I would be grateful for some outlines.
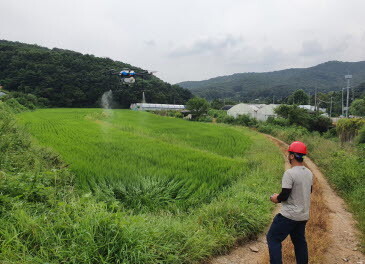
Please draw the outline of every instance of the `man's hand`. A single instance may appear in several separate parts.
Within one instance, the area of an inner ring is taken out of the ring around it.
[[[278,198],[277,200],[278,195],[279,194],[275,193],[271,196],[270,195],[270,200],[274,203],[279,203]]]

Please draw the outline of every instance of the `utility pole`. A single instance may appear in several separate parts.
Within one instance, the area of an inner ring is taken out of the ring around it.
[[[346,116],[348,119],[349,115],[349,105],[350,89],[350,80],[352,79],[352,75],[348,75],[350,74],[346,75],[345,74],[345,78],[347,81],[347,92],[346,107]]]
[[[342,116],[346,116],[345,115],[343,107],[343,90],[346,89],[342,87],[342,99],[341,103],[342,109]]]
[[[332,108],[333,98],[331,95],[330,108],[330,117],[332,117]]]
[[[309,91],[309,107],[311,104],[311,95]]]
[[[317,86],[315,89],[315,111],[317,111]]]

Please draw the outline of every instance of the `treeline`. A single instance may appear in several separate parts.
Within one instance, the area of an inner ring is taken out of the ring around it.
[[[106,70],[128,68],[139,71],[143,70],[122,62],[112,60],[108,58],[102,58],[87,54],[85,55],[77,52],[55,48],[51,49],[22,43],[0,40],[0,83],[4,89],[10,92],[19,92],[25,94],[34,94],[43,105],[54,107],[98,107],[101,96],[106,91],[113,90],[114,98],[120,108],[128,108],[131,103],[141,102],[144,90],[147,102],[160,103],[170,103],[183,104],[193,96],[190,91],[179,86],[166,83],[154,76],[146,76],[144,80],[139,79],[133,86],[120,85],[118,77],[105,74]]]

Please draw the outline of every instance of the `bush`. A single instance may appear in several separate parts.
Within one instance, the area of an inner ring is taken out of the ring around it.
[[[227,111],[223,110],[219,110],[211,109],[208,111],[208,115],[214,118],[216,118],[220,119],[225,117],[226,115],[227,117]]]
[[[8,106],[7,110],[13,113],[18,113],[29,110],[24,106],[22,105],[14,98],[10,98],[5,101],[5,105]]]
[[[327,117],[316,113],[317,114],[312,114],[310,119],[309,122],[309,130],[312,131],[317,131],[322,133],[328,131],[331,126],[332,126],[332,122],[330,118]]]
[[[264,125],[260,125],[258,128],[258,131],[262,133],[275,135],[274,131],[274,127],[270,124],[262,124]]]
[[[281,117],[287,119],[290,125],[301,126],[311,131],[317,131],[322,133],[327,131],[332,125],[331,119],[322,115],[318,113],[311,113],[304,109],[300,108],[296,105],[281,105],[275,109],[275,113],[276,113]],[[284,126],[286,126],[285,122],[282,121]],[[269,120],[272,122],[272,119]]]
[[[220,123],[224,123],[234,125],[246,126],[251,127],[257,127],[258,125],[258,121],[254,118],[252,118],[248,115],[239,115],[239,116],[235,118],[233,116],[225,115],[227,116],[217,118],[217,122]]]
[[[183,114],[179,111],[173,110],[169,111],[168,112],[168,116],[178,118],[183,118]]]
[[[235,118],[231,116],[228,115],[222,118],[218,118],[217,121],[217,122],[222,123],[230,124],[234,124],[235,120]]]
[[[44,98],[40,98],[32,94],[27,94],[19,92],[12,92],[10,93],[9,93],[1,99],[2,101],[6,102],[10,100],[17,100],[19,104],[23,106],[28,109],[33,110],[33,109],[45,107],[49,105],[49,103],[48,99]]]
[[[197,121],[201,122],[205,122],[210,123],[212,122],[212,117],[211,117],[207,115],[202,115],[204,116],[199,116],[201,117],[197,118]]]
[[[337,136],[336,128],[334,127],[330,128],[329,130],[322,134],[323,137],[327,139],[335,139]]]
[[[337,133],[342,143],[343,142],[352,142],[355,137],[358,133],[361,127],[363,127],[365,123],[365,120],[357,118],[348,119],[343,118],[338,121],[336,127]]]
[[[358,132],[358,134],[355,141],[356,141],[357,144],[364,144],[365,142],[365,125],[363,125],[361,129]]]
[[[288,119],[280,117],[275,117],[277,118],[270,116],[267,120],[266,122],[270,124],[277,125],[285,127],[290,125],[290,123]]]

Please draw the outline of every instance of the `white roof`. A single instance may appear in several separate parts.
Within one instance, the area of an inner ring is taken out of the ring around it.
[[[185,105],[181,105],[167,104],[160,104],[144,103],[136,103],[135,106],[139,106],[141,108],[160,108],[177,109],[184,109],[185,107]]]

